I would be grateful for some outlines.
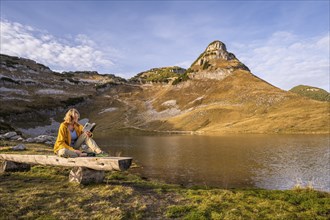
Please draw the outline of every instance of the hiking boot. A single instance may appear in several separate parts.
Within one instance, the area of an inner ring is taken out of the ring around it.
[[[87,157],[95,157],[97,155],[93,152],[88,152],[87,155]]]
[[[108,157],[109,155],[109,154],[105,152],[101,152],[101,153],[94,155],[97,157]]]

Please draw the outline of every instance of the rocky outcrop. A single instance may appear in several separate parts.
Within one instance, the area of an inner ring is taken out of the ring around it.
[[[101,92],[100,88],[106,90],[114,86],[126,83],[125,79],[116,76],[112,74],[100,74],[95,71],[84,71],[57,73],[49,69],[48,67],[28,59],[0,54],[0,132],[7,132],[23,127],[27,124],[32,127],[48,124],[51,116],[64,111],[72,106],[76,106],[88,101],[92,97],[94,97]],[[50,112],[44,112],[45,110]]]
[[[227,50],[225,44],[220,41],[215,41],[211,43],[208,46],[205,51],[200,58],[196,60],[199,65],[203,65],[204,63],[213,60],[218,59],[227,60],[225,61],[236,59],[235,55],[231,53],[227,52]]]
[[[188,72],[190,78],[199,79],[214,79],[221,80],[231,74],[238,69],[249,71],[247,67],[236,58],[234,54],[228,52],[226,48],[225,44],[218,40],[209,44],[205,51],[203,52],[191,66]]]
[[[48,67],[33,60],[28,59],[19,57],[10,56],[2,54],[0,54],[1,60],[1,68],[3,68],[10,72],[21,71],[21,72],[25,72],[28,74],[52,73],[52,72],[49,67]]]

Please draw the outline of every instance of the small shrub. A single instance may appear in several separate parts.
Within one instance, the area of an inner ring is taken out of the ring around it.
[[[117,85],[117,83],[112,82],[108,82],[103,84],[97,85],[96,86],[97,91],[99,89],[104,89],[111,86],[112,85]]]
[[[19,82],[10,78],[6,77],[1,77],[0,80],[5,81],[3,82],[8,82],[16,84],[21,84]]]
[[[66,100],[60,102],[62,103],[66,105],[66,106],[70,106],[75,105],[84,101],[85,101],[85,98],[83,97],[72,97],[74,98],[70,98]]]
[[[187,73],[186,71],[186,73],[179,75],[180,76],[176,78],[172,83],[172,85],[176,85],[182,82],[186,81],[190,79]]]
[[[177,218],[182,217],[186,215],[191,212],[194,208],[193,206],[189,205],[172,205],[174,206],[169,206],[166,212],[166,217],[171,218]]]

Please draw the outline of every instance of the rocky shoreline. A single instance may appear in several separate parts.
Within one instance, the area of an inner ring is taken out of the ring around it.
[[[55,144],[56,138],[56,137],[49,135],[41,135],[34,137],[25,138],[21,136],[21,135],[14,131],[10,132],[9,132],[2,134],[0,134],[0,140],[14,141],[18,141],[24,143],[42,143],[49,146],[53,146]]]

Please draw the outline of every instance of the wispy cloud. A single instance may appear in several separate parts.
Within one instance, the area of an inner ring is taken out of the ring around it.
[[[254,42],[250,44],[235,44],[233,50],[237,57],[250,68],[253,73],[273,84],[283,89],[289,89],[297,85],[301,84],[320,87],[329,91],[329,79],[330,59],[329,55],[330,45],[329,47],[330,38],[329,33],[321,36],[316,36],[312,38],[303,38],[288,32],[274,32],[267,40]]]
[[[98,49],[97,48],[95,43],[85,35],[78,35],[72,38],[74,39],[57,38],[44,31],[36,29],[30,26],[24,25],[6,20],[1,20],[0,22],[1,27],[0,31],[1,39],[1,44],[0,53],[10,55],[23,57],[31,59],[49,66],[54,69],[73,70],[93,70],[100,69],[100,67],[106,68],[112,66],[113,62],[109,59],[107,59],[105,53]]]
[[[182,67],[187,69],[191,66],[192,62],[193,61],[188,60],[190,61],[185,61],[178,63],[174,64],[174,66],[177,66]]]

